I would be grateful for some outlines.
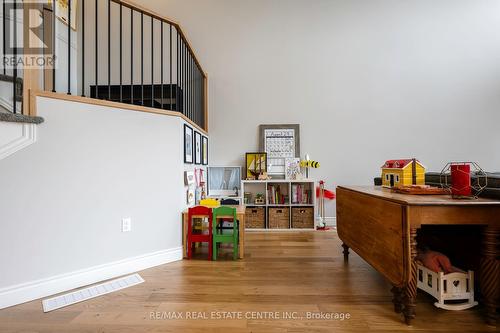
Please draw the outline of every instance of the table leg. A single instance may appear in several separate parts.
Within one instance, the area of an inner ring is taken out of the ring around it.
[[[242,214],[238,217],[239,221],[239,258],[242,259],[244,258],[244,246],[245,226],[245,214]]]
[[[344,259],[345,262],[347,262],[349,257],[349,246],[345,245],[347,244],[342,243]]]
[[[497,321],[497,317],[496,310],[499,306],[500,300],[500,253],[499,248],[500,228],[491,226],[483,228],[482,235],[482,246],[481,253],[482,257],[480,263],[480,281],[481,293],[483,297],[483,302],[485,306],[488,325],[496,325]]]
[[[404,305],[403,312],[405,319],[406,324],[410,325],[411,320],[415,318],[415,314],[417,287],[417,265],[415,259],[417,255],[417,244],[416,240],[417,230],[416,228],[410,228],[410,247],[411,275],[408,284],[404,287],[403,292],[403,303]]]
[[[404,308],[403,303],[403,292],[402,288],[394,286],[391,290],[391,291],[393,294],[393,299],[392,301],[394,305],[394,311],[397,313],[402,313]]]
[[[182,214],[182,235],[183,253],[183,258],[187,258],[187,224],[186,226],[187,218],[187,214]]]

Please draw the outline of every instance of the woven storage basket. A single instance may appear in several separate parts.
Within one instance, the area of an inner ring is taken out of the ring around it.
[[[289,222],[290,212],[288,207],[270,207],[269,210],[269,217],[268,221],[270,230],[271,229],[289,229]]]
[[[245,227],[250,229],[255,228],[265,228],[265,212],[264,207],[249,207],[246,209],[245,218]]]
[[[292,210],[292,228],[314,228],[314,209],[311,207],[293,207]]]

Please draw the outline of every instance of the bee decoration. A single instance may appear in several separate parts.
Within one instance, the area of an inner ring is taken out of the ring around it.
[[[320,163],[316,161],[310,160],[303,160],[300,162],[301,166],[301,167],[314,168],[318,168],[320,167]]]

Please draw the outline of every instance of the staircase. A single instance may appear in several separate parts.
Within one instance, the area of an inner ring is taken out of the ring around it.
[[[90,98],[89,104],[97,104],[96,100],[112,101],[137,106],[137,110],[147,112],[149,108],[181,113],[184,119],[199,130],[207,132],[208,126],[208,77],[179,23],[136,5],[129,0],[72,0],[68,2],[68,11],[76,13],[61,20],[57,12],[58,1],[43,3],[14,0],[14,6],[18,6],[18,20],[20,9],[24,11],[24,22],[32,10],[39,10],[42,23],[38,35],[46,47],[43,51],[43,58],[55,60],[55,66],[44,64],[36,68],[12,69],[12,76],[4,70],[0,77],[0,83],[11,83],[12,87],[8,93],[11,101],[17,101],[10,109],[4,106],[7,111],[32,115],[36,112],[34,97],[39,96],[58,98],[68,100],[73,95],[78,103],[85,102]],[[14,24],[14,34],[21,38],[25,29]],[[7,13],[2,13],[4,27],[11,16],[6,8],[0,6]],[[23,38],[24,48],[28,47],[28,38]],[[78,17],[78,26],[70,20]]]

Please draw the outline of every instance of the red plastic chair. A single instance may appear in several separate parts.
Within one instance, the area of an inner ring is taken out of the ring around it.
[[[212,233],[212,224],[213,218],[212,209],[202,206],[197,206],[188,209],[188,221],[187,244],[187,258],[190,259],[192,258],[192,247],[195,242],[204,242],[208,243],[208,260],[212,260],[212,246],[213,242]],[[208,218],[208,234],[203,234],[203,228],[201,234],[193,233],[193,218]]]

